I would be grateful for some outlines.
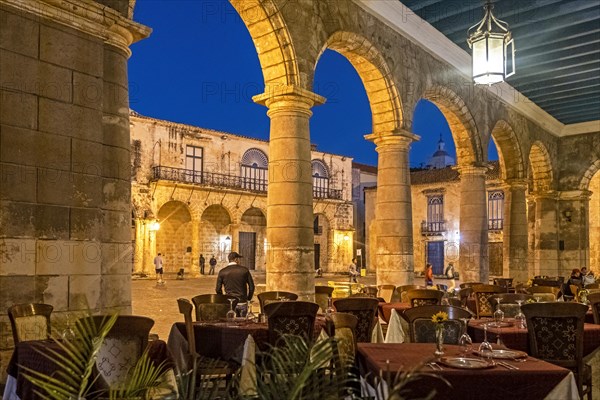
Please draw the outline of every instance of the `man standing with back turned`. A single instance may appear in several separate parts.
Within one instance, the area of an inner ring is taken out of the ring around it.
[[[237,263],[243,257],[236,252],[231,252],[228,256],[229,264],[224,268],[219,271],[217,280],[216,289],[216,294],[223,294],[222,288],[224,285],[226,294],[234,296],[239,299],[236,309],[237,316],[245,317],[248,309],[248,301],[252,299],[255,287],[252,276],[247,268]]]

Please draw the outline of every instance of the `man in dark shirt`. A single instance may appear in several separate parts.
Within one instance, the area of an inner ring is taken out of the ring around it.
[[[234,296],[239,300],[236,309],[238,316],[245,317],[248,307],[247,301],[251,300],[254,292],[254,284],[252,276],[247,268],[237,263],[243,257],[236,252],[231,252],[228,256],[229,264],[224,268],[219,271],[217,280],[216,289],[216,294],[223,294],[223,285],[225,288],[225,293]]]

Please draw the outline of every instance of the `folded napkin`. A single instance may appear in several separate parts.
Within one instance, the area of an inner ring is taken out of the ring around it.
[[[387,331],[385,338],[385,343],[404,343],[405,339],[405,335],[401,324],[401,320],[398,312],[394,309],[392,309]]]
[[[380,323],[379,320],[378,320],[372,332],[371,339],[371,343],[384,343],[384,337],[382,328]]]
[[[255,342],[252,336],[248,335],[244,345],[240,376],[240,394],[245,397],[257,396],[256,367],[256,362],[255,358],[256,348]]]

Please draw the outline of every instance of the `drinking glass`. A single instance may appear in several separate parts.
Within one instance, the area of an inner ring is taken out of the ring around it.
[[[487,334],[488,324],[484,322],[483,326],[484,330],[484,341],[480,344],[479,348],[479,352],[480,356],[487,359],[489,363],[493,363],[493,351],[492,344],[488,341]]]
[[[67,323],[65,329],[61,332],[61,336],[63,340],[68,341],[73,341],[75,338],[75,333],[71,326],[70,316],[67,316]]]
[[[462,353],[466,356],[471,350],[472,344],[472,340],[467,331],[468,327],[468,323],[469,319],[467,318],[461,318],[465,326],[464,332],[460,337],[458,343],[460,347]]]
[[[328,297],[328,303],[327,307],[325,311],[326,316],[331,316],[334,312],[335,314],[335,309],[333,306],[333,301],[332,297]]]
[[[518,328],[523,329],[525,328],[525,317],[521,310],[521,306],[523,302],[523,300],[516,300],[516,304],[517,303],[519,307],[518,312],[515,316],[515,321]]]
[[[497,306],[495,311],[493,315],[496,327],[500,327],[504,319],[504,312],[500,309],[501,299],[497,297]]]
[[[252,311],[253,301],[251,300],[249,301],[248,302],[248,310],[246,316],[246,320],[249,321],[256,322],[257,318],[253,312]]]
[[[228,299],[230,303],[230,310],[227,312],[226,317],[227,321],[229,321],[230,322],[235,320],[236,314],[235,310],[233,308],[233,304],[235,300],[236,299]]]

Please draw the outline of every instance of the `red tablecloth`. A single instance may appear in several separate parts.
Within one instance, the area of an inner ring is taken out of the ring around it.
[[[41,398],[33,392],[37,388],[27,380],[23,374],[23,367],[32,369],[49,375],[55,372],[57,369],[56,365],[43,355],[48,354],[50,349],[58,352],[62,352],[60,347],[54,340],[41,340],[39,341],[27,341],[18,343],[15,348],[7,369],[8,375],[17,379],[17,384],[16,393],[21,400],[36,400]],[[165,361],[164,368],[173,368],[174,364],[165,342],[161,340],[148,341],[148,354],[150,358],[157,365]]]
[[[410,303],[403,303],[397,302],[395,303],[379,303],[378,307],[379,309],[379,315],[388,323],[391,316],[391,312],[394,308],[400,315],[405,310],[411,308]]]
[[[501,339],[505,346],[511,349],[529,352],[528,333],[527,329],[521,329],[513,325],[509,327],[499,328],[488,326],[488,341],[495,342],[499,333],[501,335]],[[600,347],[600,325],[585,323],[583,340],[584,344],[584,357]],[[472,319],[469,323],[468,330],[474,342],[482,342],[484,338],[484,330],[482,324],[483,320]],[[487,322],[491,322],[489,319]]]
[[[231,360],[241,362],[243,347],[248,335],[252,336],[258,349],[262,351],[268,348],[268,323],[258,323],[242,321],[233,323],[223,322],[194,322],[194,331],[196,342],[196,350],[199,355],[227,361]],[[169,348],[176,360],[180,360],[182,354],[187,354],[187,335],[184,322],[177,322],[172,326],[168,341]],[[325,318],[319,315],[315,321],[313,337],[317,337],[325,324]]]
[[[443,377],[452,385],[449,389],[443,382],[430,376],[426,376],[409,386],[412,392],[409,398],[420,398],[426,396],[434,388],[437,392],[434,399],[485,400],[503,400],[510,399],[519,400],[542,399],[571,372],[568,370],[543,361],[530,358],[525,363],[509,362],[511,364],[517,366],[520,370],[509,370],[499,366],[486,369],[469,370],[457,369],[443,366],[443,371],[434,371],[422,365],[433,359],[434,344],[411,343],[397,344],[367,344],[359,343],[357,357],[361,375],[368,376],[378,375],[382,370],[384,378],[393,377],[397,371],[407,371],[420,367],[420,371]],[[446,345],[446,356],[457,355],[459,351],[458,346]],[[390,374],[385,374],[389,368]]]

